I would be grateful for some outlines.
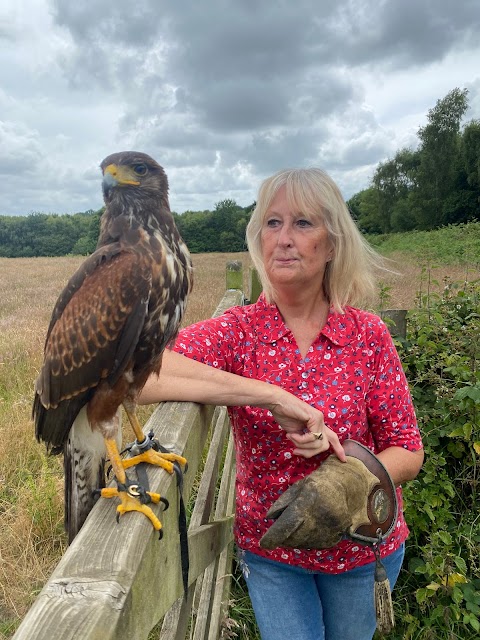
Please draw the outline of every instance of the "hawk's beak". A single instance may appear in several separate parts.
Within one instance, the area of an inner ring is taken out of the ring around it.
[[[132,185],[137,186],[141,183],[138,180],[132,179],[133,177],[129,168],[127,167],[110,164],[104,169],[103,187],[108,189],[114,186]]]

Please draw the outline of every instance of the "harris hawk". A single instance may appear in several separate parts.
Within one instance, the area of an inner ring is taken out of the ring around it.
[[[43,364],[35,386],[33,413],[37,440],[45,442],[50,453],[64,453],[65,487],[65,527],[71,542],[93,506],[95,489],[101,488],[103,497],[118,496],[117,518],[127,511],[143,512],[161,534],[161,523],[147,504],[159,502],[162,498],[128,479],[125,469],[140,462],[156,464],[173,473],[173,462],[186,463],[185,459],[175,454],[157,452],[144,435],[135,412],[136,398],[150,375],[160,371],[163,351],[176,336],[192,284],[192,266],[189,252],[177,229],[169,206],[167,177],[162,167],[147,154],[129,151],[112,154],[101,163],[105,206],[96,251],[81,264],[60,295],[54,308],[45,343]],[[122,461],[119,451],[121,441],[119,409],[122,404],[134,431],[140,455]],[[105,488],[105,460],[108,456],[118,487]]]

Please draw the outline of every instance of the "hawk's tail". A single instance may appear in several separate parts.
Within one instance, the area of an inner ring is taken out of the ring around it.
[[[72,426],[64,446],[65,494],[65,528],[68,534],[69,543],[71,543],[85,521],[94,504],[94,490],[105,487],[105,458],[106,454],[103,437],[98,431],[93,431],[88,421],[85,406],[79,413]]]

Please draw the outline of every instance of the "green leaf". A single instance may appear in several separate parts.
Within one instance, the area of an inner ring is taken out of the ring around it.
[[[426,588],[421,588],[417,590],[415,594],[417,602],[421,605],[426,599],[428,594]]]
[[[451,438],[463,436],[465,435],[464,432],[464,425],[460,426],[448,433],[448,437],[452,437]]]
[[[472,399],[476,403],[480,403],[480,388],[477,386],[467,386],[459,389],[455,392],[454,396],[454,400],[462,400],[467,397]]]
[[[444,544],[449,545],[451,545],[453,541],[450,533],[446,531],[439,531],[438,534],[440,538]]]
[[[467,566],[465,560],[460,556],[455,556],[454,558],[454,562],[456,566],[463,575],[467,575]]]
[[[467,614],[469,615],[464,616],[464,621],[472,626],[477,633],[480,629],[480,623],[478,619],[475,615],[471,614]]]
[[[425,574],[426,572],[426,567],[425,563],[422,559],[417,557],[412,557],[408,564],[410,573]]]
[[[471,611],[473,614],[478,615],[480,614],[480,606],[477,604],[473,602],[468,602],[467,600],[466,605],[467,610]]]
[[[432,521],[433,522],[435,522],[435,515],[429,505],[425,505],[424,508],[424,510]]]
[[[463,600],[463,593],[461,589],[459,587],[455,586],[452,591],[452,600],[457,604],[461,603]]]

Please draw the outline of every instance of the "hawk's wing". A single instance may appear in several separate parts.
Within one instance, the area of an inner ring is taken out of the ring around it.
[[[51,447],[58,450],[65,441],[72,423],[82,406],[88,401],[97,385],[105,378],[112,385],[118,380],[132,356],[144,324],[151,290],[152,275],[150,262],[137,252],[122,251],[112,245],[95,252],[74,275],[61,295],[53,313],[45,345],[44,363],[36,384],[34,411],[37,438],[43,440]]]

